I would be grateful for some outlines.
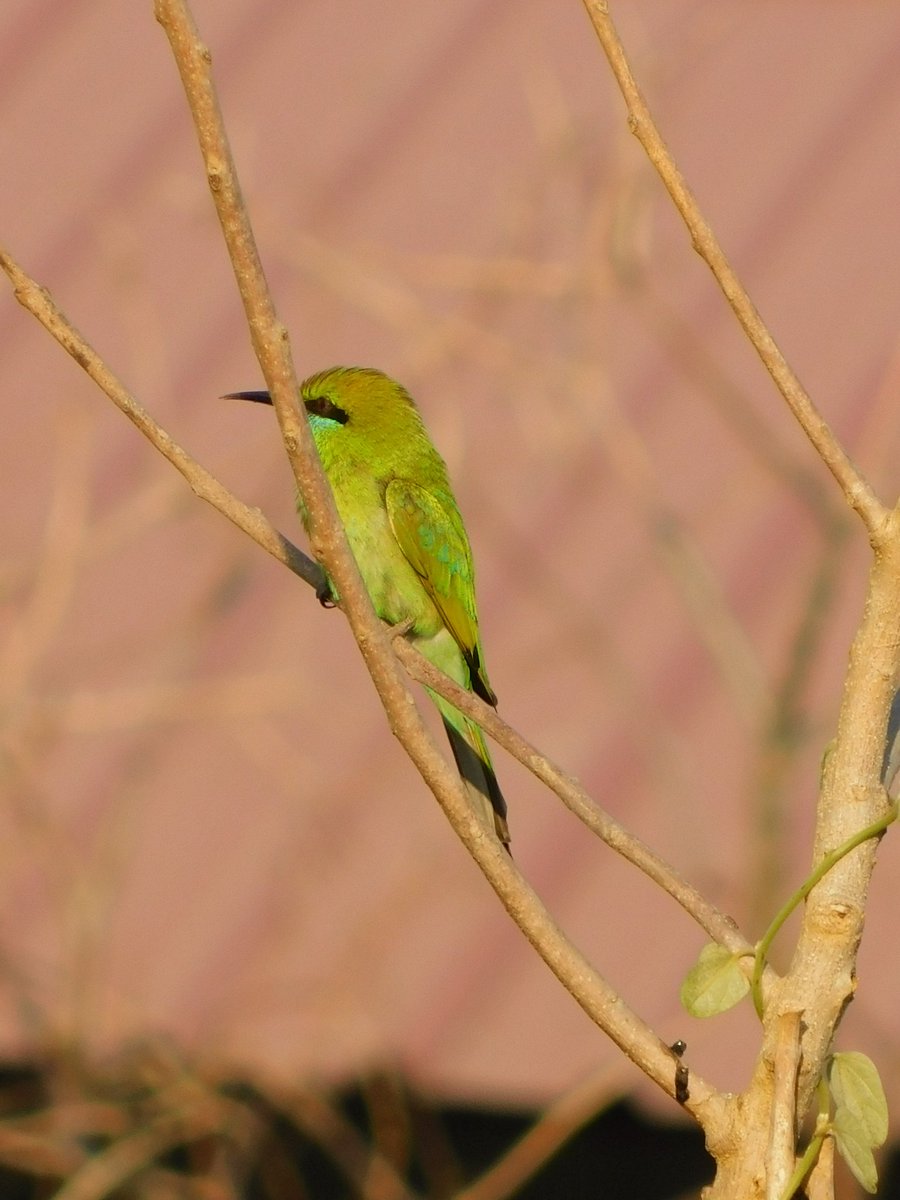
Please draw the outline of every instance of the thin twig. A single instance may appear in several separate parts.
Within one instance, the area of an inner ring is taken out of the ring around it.
[[[609,12],[606,0],[582,0],[627,105],[629,129],[634,133],[661,179],[689,231],[694,248],[707,263],[749,339],[804,432],[837,481],[848,503],[861,516],[873,545],[881,544],[890,510],[884,506],[816,408],[784,356],[728,260],[664,142],[637,83]]]
[[[89,1159],[71,1175],[54,1195],[54,1200],[101,1200],[152,1165],[155,1161],[180,1146],[210,1135],[227,1136],[229,1128],[237,1121],[246,1119],[246,1110],[240,1105],[216,1094],[190,1085],[173,1089],[171,1096],[165,1096],[166,1110],[147,1121],[143,1126],[123,1136]]]
[[[553,1158],[586,1124],[597,1116],[618,1097],[623,1083],[620,1069],[608,1067],[593,1074],[547,1107],[533,1126],[495,1163],[475,1181],[454,1195],[453,1200],[500,1200],[520,1194],[525,1184]]]
[[[414,709],[403,675],[389,649],[386,631],[376,617],[342,527],[307,422],[299,410],[298,384],[286,329],[277,318],[242,195],[213,80],[210,51],[201,40],[188,5],[180,0],[156,0],[155,13],[169,41],[195,126],[209,185],[247,318],[252,343],[273,402],[287,455],[308,516],[312,549],[333,582],[352,631],[393,730],[448,812],[465,825],[471,818],[463,794]],[[474,819],[468,832],[474,841],[479,826]]]
[[[445,676],[401,636],[394,636],[394,651],[414,679],[444,696],[482,726],[490,736],[558,796],[570,810],[607,845],[643,872],[682,906],[689,915],[716,941],[736,955],[753,955],[753,949],[732,918],[723,913],[687,882],[675,869],[596,804],[576,780],[564,772],[503,720],[492,707]]]
[[[772,898],[783,893],[786,876],[783,864],[788,852],[786,834],[789,783],[795,775],[799,753],[811,735],[808,716],[808,687],[810,676],[820,661],[822,644],[829,631],[827,618],[831,615],[845,560],[842,552],[851,523],[844,511],[838,517],[830,516],[824,503],[821,509],[823,543],[811,578],[806,581],[799,620],[784,655],[785,666],[774,693],[774,701],[761,734],[761,747],[748,800],[749,811],[753,814],[754,832],[747,859],[756,859],[750,873],[754,883],[747,902],[747,921],[751,928],[764,927],[771,918]]]
[[[417,1200],[417,1193],[406,1184],[391,1162],[382,1154],[373,1148],[333,1102],[318,1095],[311,1089],[300,1091],[287,1091],[269,1087],[264,1092],[265,1097],[290,1119],[300,1130],[311,1138],[332,1161],[362,1200]]]
[[[260,511],[243,504],[181,447],[132,395],[55,304],[48,291],[33,280],[4,248],[0,247],[0,265],[12,282],[16,298],[48,331],[139,430],[181,474],[196,495],[223,514],[277,559],[315,588],[323,581],[322,569],[273,528]]]

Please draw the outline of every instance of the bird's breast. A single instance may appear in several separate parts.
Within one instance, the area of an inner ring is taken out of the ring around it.
[[[413,623],[413,633],[420,637],[433,637],[443,625],[439,614],[418,576],[401,550],[391,528],[383,500],[380,496],[378,502],[361,506],[342,504],[338,497],[338,508],[350,545],[368,593],[378,616],[392,625],[410,619]]]

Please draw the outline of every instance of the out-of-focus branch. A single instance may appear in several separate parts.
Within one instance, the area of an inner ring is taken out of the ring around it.
[[[543,1111],[536,1123],[495,1163],[479,1178],[455,1194],[454,1200],[506,1200],[519,1194],[525,1185],[586,1125],[596,1117],[619,1096],[623,1083],[620,1067],[614,1067],[597,1072],[569,1091]]]
[[[210,1091],[190,1079],[158,1095],[162,1111],[148,1120],[141,1128],[126,1134],[89,1159],[72,1174],[54,1195],[55,1200],[101,1200],[144,1171],[156,1161],[180,1146],[207,1136],[225,1134],[246,1121],[249,1115],[242,1105]]]
[[[337,1105],[319,1096],[309,1089],[302,1091],[280,1091],[268,1085],[265,1096],[321,1147],[363,1200],[417,1200],[417,1194],[405,1184],[399,1173],[388,1160],[369,1145],[366,1139],[340,1111]]]
[[[582,0],[626,103],[629,127],[643,147],[689,231],[694,248],[707,263],[749,339],[804,432],[837,481],[848,503],[862,518],[873,546],[883,539],[890,510],[883,505],[816,408],[784,356],[731,265],[662,138],[636,80],[609,12],[607,0]]]

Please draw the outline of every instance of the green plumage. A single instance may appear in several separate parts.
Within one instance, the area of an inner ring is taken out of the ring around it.
[[[359,570],[378,616],[390,624],[411,621],[410,639],[427,659],[461,685],[496,706],[496,697],[487,678],[478,627],[472,558],[467,535],[441,457],[431,443],[413,401],[403,387],[375,369],[335,367],[304,380],[300,389],[322,464]],[[485,739],[480,728],[438,695],[429,691],[442,716],[457,765],[475,807],[505,845],[509,842],[505,803],[496,779]],[[245,393],[246,398],[264,399],[265,393]],[[300,503],[300,516],[307,525],[306,513]]]

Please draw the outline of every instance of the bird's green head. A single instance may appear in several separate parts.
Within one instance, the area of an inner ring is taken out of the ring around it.
[[[415,405],[406,389],[379,370],[367,367],[347,367],[337,366],[314,374],[300,384],[300,397],[306,410],[319,451],[328,468],[333,455],[338,455],[347,467],[356,457],[374,466],[380,465],[389,458],[393,460],[421,455],[427,449],[434,455]],[[228,398],[238,398],[271,404],[270,394],[264,390],[230,393]]]
[[[401,385],[377,369],[360,367],[333,367],[307,378],[300,384],[300,395],[315,431],[322,432],[331,423],[345,426],[347,430],[372,436],[405,429],[411,424],[420,427],[420,419],[411,397]]]
[[[328,426],[348,426],[362,433],[411,425],[418,427],[422,425],[415,404],[404,387],[379,370],[368,367],[347,367],[337,366],[314,374],[300,383],[300,397],[315,429],[321,432]],[[241,399],[271,405],[272,401],[269,391],[249,390],[226,394],[223,398]]]

